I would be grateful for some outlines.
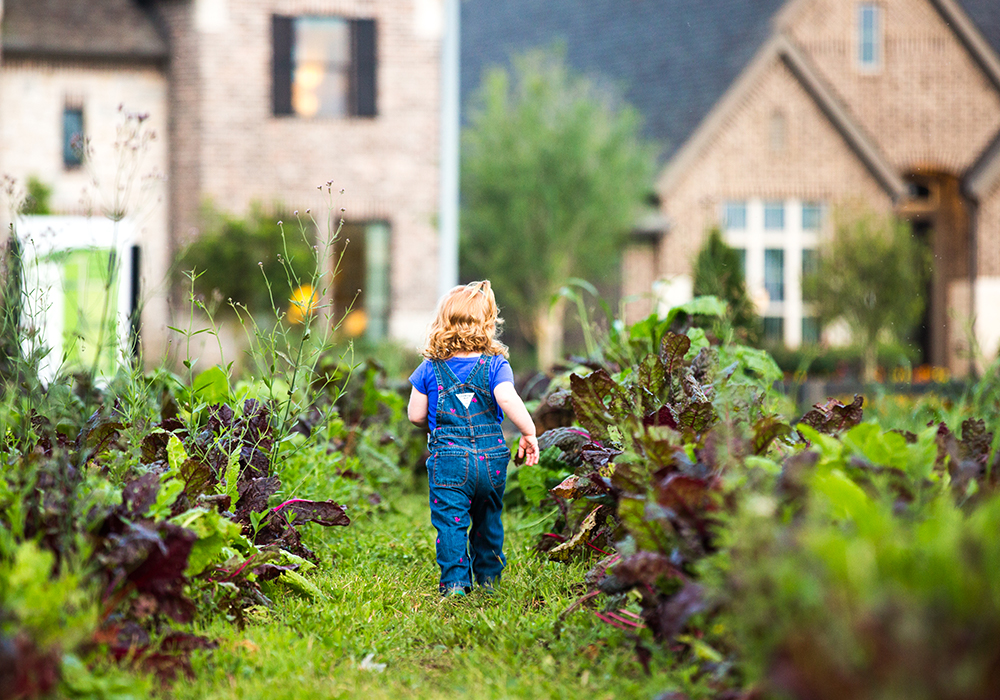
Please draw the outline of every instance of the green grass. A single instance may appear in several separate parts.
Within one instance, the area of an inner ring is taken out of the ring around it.
[[[391,511],[362,515],[349,527],[310,532],[312,544],[325,562],[322,572],[309,576],[327,595],[316,601],[281,590],[274,597],[274,608],[263,612],[242,630],[223,620],[206,625],[199,631],[220,641],[217,650],[195,659],[196,680],[178,682],[170,694],[178,698],[413,698],[527,698],[588,696],[594,698],[652,697],[666,690],[698,691],[680,678],[662,671],[671,661],[665,652],[655,652],[652,675],[645,674],[625,633],[599,621],[589,609],[578,610],[558,625],[560,615],[582,592],[586,563],[569,566],[549,562],[530,552],[531,542],[517,527],[528,519],[506,513],[508,568],[493,597],[477,590],[464,598],[441,599],[437,591],[437,568],[426,496],[402,492],[391,497]],[[363,661],[371,654],[370,664],[386,664],[383,671],[366,669]]]

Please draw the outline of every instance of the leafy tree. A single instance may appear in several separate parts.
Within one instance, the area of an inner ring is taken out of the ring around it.
[[[305,226],[293,216],[286,227],[281,224],[282,215],[269,215],[256,205],[245,218],[225,214],[206,207],[202,214],[203,233],[183,250],[176,266],[176,280],[186,285],[185,276],[193,269],[197,277],[194,283],[195,292],[221,303],[218,310],[229,313],[228,300],[245,305],[252,314],[267,313],[286,306],[298,283],[292,277],[308,281],[308,272],[315,264],[312,246],[313,229],[310,221]]]
[[[741,262],[737,251],[726,244],[718,228],[713,228],[698,255],[694,267],[693,293],[695,297],[704,296],[714,296],[727,302],[731,323],[744,342],[757,343],[760,337],[760,322],[747,290]]]
[[[27,191],[22,211],[24,215],[46,215],[51,214],[50,201],[52,192],[52,188],[35,176],[29,176],[26,185]]]
[[[874,381],[877,367],[877,348],[880,340],[906,341],[920,319],[924,308],[925,285],[928,278],[930,261],[928,251],[914,236],[908,223],[891,215],[881,216],[867,210],[853,215],[842,212],[837,216],[834,235],[820,245],[816,270],[803,279],[803,290],[813,299],[820,322],[827,323],[841,318],[848,325],[853,339],[863,350],[863,376],[866,381]]]
[[[489,71],[475,97],[469,125],[463,133],[462,166],[462,263],[464,276],[491,278],[508,316],[537,348],[539,365],[549,367],[561,356],[565,299],[556,292],[573,277],[595,280],[612,278],[617,272],[617,255],[651,188],[655,152],[641,136],[639,114],[587,79],[570,73],[560,52],[532,51],[514,60],[514,75],[499,67]]]

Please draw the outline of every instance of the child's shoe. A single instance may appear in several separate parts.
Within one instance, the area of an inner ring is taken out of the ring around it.
[[[463,597],[467,594],[463,586],[454,586],[449,588],[448,588],[441,593],[444,598]]]

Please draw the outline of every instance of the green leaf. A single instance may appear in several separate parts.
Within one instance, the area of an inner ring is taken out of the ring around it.
[[[224,493],[230,497],[234,504],[238,496],[237,485],[240,473],[240,462],[241,446],[237,445],[228,457],[227,464],[224,475]]]
[[[744,368],[751,371],[769,384],[783,379],[783,373],[769,353],[763,350],[740,345],[735,347],[735,355],[737,360],[741,362]]]
[[[187,511],[171,519],[171,522],[193,531],[199,537],[192,546],[185,574],[190,577],[198,575],[214,562],[222,565],[226,558],[222,551],[241,538],[241,527],[236,523],[220,515],[217,511],[204,508],[196,508]]]
[[[181,467],[188,458],[188,456],[180,439],[176,435],[171,434],[168,440],[167,448],[168,462],[170,469],[176,472],[180,471]]]
[[[199,401],[209,405],[229,402],[231,394],[228,377],[222,368],[216,365],[198,374],[192,382],[192,394]]]
[[[296,571],[283,571],[277,580],[294,590],[313,599],[322,599],[324,596],[323,592],[314,584]]]
[[[670,553],[670,542],[673,532],[673,528],[664,516],[663,509],[654,503],[648,502],[646,498],[624,496],[619,500],[618,509],[618,515],[627,531],[634,539],[638,550],[665,553]]]
[[[875,505],[860,486],[853,481],[842,471],[835,469],[822,473],[817,473],[813,480],[813,485],[815,492],[823,497],[832,512],[832,516],[837,519],[849,519],[856,522],[863,521],[870,516],[874,516]]]
[[[526,465],[519,468],[518,478],[518,482],[523,493],[527,501],[535,508],[539,507],[542,501],[547,497],[548,493],[546,486],[546,470],[537,465]]]
[[[707,316],[724,317],[727,307],[725,302],[714,296],[700,296],[678,306],[671,308],[668,312],[665,319],[665,323],[669,327],[678,314],[682,312],[692,316],[699,315]]]
[[[164,518],[169,515],[172,507],[184,490],[184,482],[179,479],[174,477],[168,472],[163,475],[160,487],[155,501],[149,510],[149,517],[154,520],[159,520]]]
[[[773,441],[780,437],[784,437],[790,434],[792,430],[790,426],[782,421],[777,416],[765,416],[756,423],[753,428],[753,436],[751,449],[754,455],[761,455],[765,454]]]
[[[699,327],[691,327],[686,334],[690,338],[691,344],[687,352],[685,353],[684,360],[689,362],[695,358],[700,350],[711,345],[704,330]]]

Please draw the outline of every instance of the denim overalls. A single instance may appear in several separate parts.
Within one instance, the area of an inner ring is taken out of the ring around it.
[[[432,361],[438,388],[436,427],[429,437],[428,445],[431,455],[427,462],[432,523],[437,530],[436,553],[441,572],[440,587],[442,591],[456,587],[471,589],[473,575],[477,584],[490,585],[498,579],[506,563],[503,553],[502,502],[510,453],[505,443],[497,417],[497,408],[489,384],[489,359],[483,356],[474,366],[465,382],[461,382],[444,361]]]

